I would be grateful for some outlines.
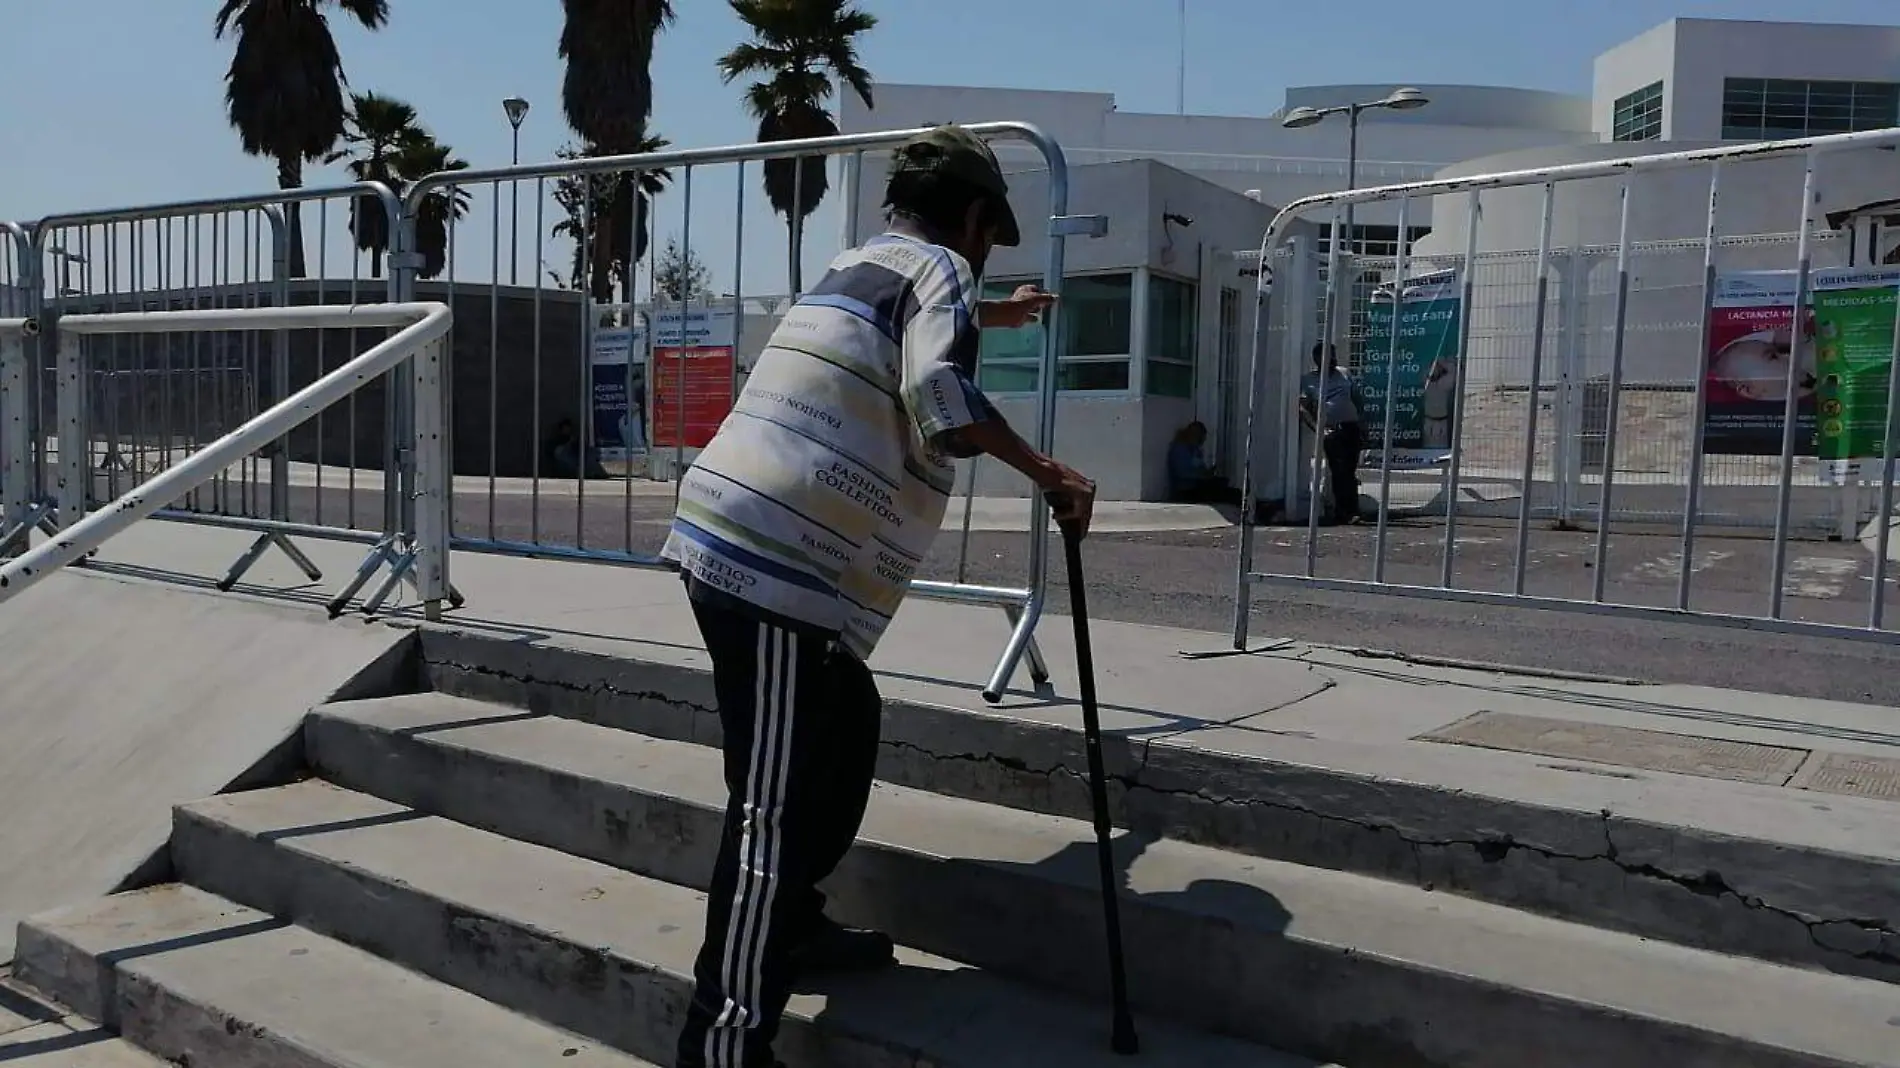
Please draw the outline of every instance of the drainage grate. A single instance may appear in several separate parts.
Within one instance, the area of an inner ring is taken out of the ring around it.
[[[1824,754],[1801,772],[1789,785],[1820,793],[1863,797],[1900,802],[1900,759],[1834,753]]]
[[[1418,738],[1422,740],[1562,758],[1661,772],[1770,785],[1785,785],[1810,754],[1804,749],[1764,745],[1559,719],[1495,712],[1482,712]]]

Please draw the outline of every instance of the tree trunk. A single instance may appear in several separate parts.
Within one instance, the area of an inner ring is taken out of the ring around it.
[[[788,283],[791,297],[795,302],[802,294],[802,242],[805,218],[795,211],[788,216],[788,229],[790,237],[790,245],[788,253]]]
[[[306,263],[302,237],[300,204],[289,202],[283,206],[286,231],[287,257],[286,271],[289,278],[304,278],[306,273]],[[302,159],[293,154],[278,159],[278,174],[279,188],[288,190],[301,188],[302,183]]]
[[[371,250],[372,267],[372,277],[378,279],[382,278],[382,270],[383,250],[380,248],[375,248]]]

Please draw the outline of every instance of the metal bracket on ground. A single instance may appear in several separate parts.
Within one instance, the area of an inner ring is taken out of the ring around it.
[[[389,572],[364,603],[363,614],[373,615],[380,611],[399,584],[406,582],[420,594],[420,585],[414,571],[415,562],[421,550],[406,535],[391,535],[379,540],[372,548],[352,580],[328,605],[329,616],[334,619],[345,613],[351,602],[386,565]],[[452,608],[461,608],[467,600],[452,584],[449,589],[449,602]]]

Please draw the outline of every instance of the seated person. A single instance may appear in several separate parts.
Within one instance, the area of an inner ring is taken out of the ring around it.
[[[577,427],[571,419],[563,418],[558,421],[546,446],[546,460],[551,474],[559,478],[575,478],[580,473],[583,447]],[[588,446],[585,451],[587,469],[586,478],[593,479],[604,478],[608,475],[600,463],[598,449]]]
[[[1228,504],[1239,505],[1241,494],[1206,463],[1202,451],[1208,434],[1206,426],[1197,420],[1189,423],[1177,432],[1169,448],[1167,461],[1171,501],[1182,503]]]

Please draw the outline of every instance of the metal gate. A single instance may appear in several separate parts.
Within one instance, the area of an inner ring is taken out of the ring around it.
[[[1416,183],[1308,197],[1283,209],[1264,235],[1251,378],[1244,512],[1237,573],[1236,648],[1245,647],[1255,585],[1277,585],[1704,622],[1716,625],[1896,641],[1886,624],[1900,335],[1877,337],[1875,369],[1858,373],[1857,411],[1876,405],[1853,446],[1838,339],[1815,325],[1815,293],[1866,293],[1891,305],[1900,272],[1849,263],[1851,245],[1818,226],[1817,184],[1831,155],[1900,144],[1900,131],[1888,130]],[[1292,398],[1332,371],[1334,357],[1375,400],[1363,427],[1377,516],[1365,575],[1321,568],[1325,408],[1302,420]],[[1855,537],[1868,517],[1874,568],[1863,620],[1791,618],[1786,603],[1790,541],[1800,537]],[[1430,243],[1384,260],[1316,253],[1295,222],[1310,213],[1329,213],[1329,249],[1337,249],[1347,205],[1396,200],[1401,223],[1429,197],[1437,230]],[[1771,538],[1760,609],[1697,602],[1697,535],[1756,528]],[[1676,183],[1700,170],[1706,219],[1700,240],[1637,241],[1631,217],[1645,218],[1646,177],[1668,171]],[[1612,538],[1646,527],[1674,531],[1670,596],[1647,598],[1613,586],[1605,564]],[[1759,197],[1758,165],[1790,160],[1789,234],[1723,235],[1720,214],[1724,185]],[[1587,591],[1533,590],[1532,533],[1542,527],[1586,530]],[[1590,183],[1613,185],[1617,243],[1563,247],[1552,239],[1565,196],[1588,197]],[[1485,248],[1479,237],[1488,199],[1538,197],[1535,248]],[[1305,527],[1303,566],[1256,569],[1258,501]],[[1759,318],[1745,355],[1771,370],[1736,379],[1744,360],[1711,351],[1719,315]],[[1508,575],[1462,574],[1460,551],[1482,528],[1509,542]],[[1415,543],[1394,561],[1394,524],[1443,524],[1430,557]],[[1424,392],[1448,375],[1454,386],[1435,415]],[[1309,345],[1324,336],[1326,370],[1309,366]],[[1429,441],[1432,419],[1450,423],[1445,442]],[[1427,429],[1408,441],[1402,419]]]

